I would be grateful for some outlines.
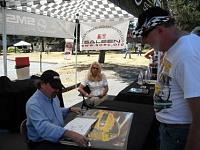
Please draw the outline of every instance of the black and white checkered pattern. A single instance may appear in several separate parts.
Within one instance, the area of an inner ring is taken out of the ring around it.
[[[136,30],[133,30],[132,34],[132,38],[141,37],[143,37],[141,35],[143,31],[140,29]]]
[[[77,17],[77,13],[80,17],[78,18],[80,22],[91,22],[112,21],[118,21],[135,18],[133,16],[107,0],[54,0],[7,0],[7,7],[13,9],[39,14],[57,18],[69,21],[74,22]]]
[[[141,37],[141,36],[144,31],[156,26],[165,22],[169,21],[171,18],[171,16],[157,16],[150,19],[151,20],[146,20],[142,26],[140,26],[142,27],[138,29],[133,31],[133,35],[137,37]]]
[[[157,16],[150,19],[150,20],[145,22],[142,27],[147,29],[151,27],[153,27],[159,24],[169,21],[171,17],[169,16]]]

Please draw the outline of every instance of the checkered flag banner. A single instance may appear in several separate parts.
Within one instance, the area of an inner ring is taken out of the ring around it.
[[[131,35],[132,38],[141,37],[142,31],[141,29],[135,30],[137,29],[134,29]]]
[[[158,25],[166,22],[170,20],[171,18],[171,16],[157,16],[155,17],[154,17],[149,20],[146,19],[146,20],[142,26],[140,27],[142,28],[136,29],[134,30],[132,34],[133,34],[133,36],[137,37],[141,37],[143,32],[144,32],[149,29]]]
[[[124,10],[107,0],[7,0],[6,2],[6,6],[11,9],[15,9],[18,10],[37,14],[42,15],[53,17],[73,22],[77,19],[81,22],[91,22],[112,21],[116,21],[129,20],[134,18],[133,16]]]

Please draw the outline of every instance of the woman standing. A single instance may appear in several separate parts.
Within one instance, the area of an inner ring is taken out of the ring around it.
[[[82,82],[81,83],[78,89],[78,91],[84,95],[84,96],[88,98],[86,101],[87,104],[95,106],[101,103],[107,99],[108,85],[107,79],[103,73],[101,73],[101,65],[97,62],[93,62],[90,66],[89,71],[88,71],[86,79]],[[89,93],[87,93],[83,88],[87,86],[88,86],[91,92]]]

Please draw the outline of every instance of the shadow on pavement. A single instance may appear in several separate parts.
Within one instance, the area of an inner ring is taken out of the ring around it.
[[[127,82],[134,81],[137,77],[139,73],[140,70],[144,70],[148,67],[142,65],[140,66],[127,66],[115,64],[107,63],[106,63],[102,64],[102,66],[103,70],[114,71],[116,77],[120,77],[122,81]],[[79,65],[77,70],[79,71],[88,70],[89,66],[90,65],[81,65],[83,64]]]

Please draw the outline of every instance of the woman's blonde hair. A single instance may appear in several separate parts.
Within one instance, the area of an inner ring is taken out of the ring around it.
[[[87,75],[87,79],[91,81],[101,81],[103,77],[103,74],[101,72],[101,65],[97,62],[96,61],[94,62],[90,65],[89,70]],[[97,76],[94,77],[92,73],[92,68],[95,64],[98,68],[98,71]]]

